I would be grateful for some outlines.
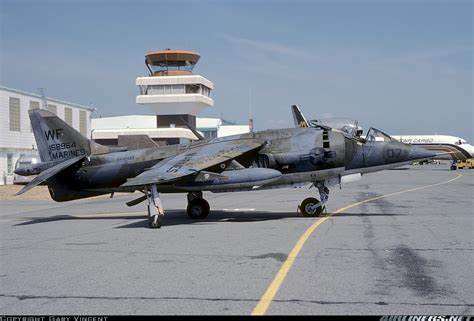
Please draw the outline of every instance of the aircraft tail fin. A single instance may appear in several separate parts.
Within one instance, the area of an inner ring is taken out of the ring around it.
[[[99,154],[106,153],[111,151],[109,147],[98,144],[88,139],[53,113],[43,109],[29,110],[29,115],[39,154],[42,162],[55,161],[63,161],[81,156],[88,156],[92,154]]]
[[[293,117],[294,118],[295,126],[298,128],[305,128],[310,127],[308,122],[302,113],[297,105],[291,105]]]

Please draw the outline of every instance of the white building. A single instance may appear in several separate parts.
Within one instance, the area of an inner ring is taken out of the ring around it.
[[[150,115],[127,115],[125,116],[119,116],[95,118],[91,120],[92,134],[92,139],[100,144],[114,146],[118,144],[118,137],[126,135],[146,135],[148,136],[157,143],[161,145],[172,139],[177,141],[178,143],[190,140],[196,140],[197,138],[190,129],[178,127],[163,127],[157,128],[157,117]]]
[[[147,106],[153,110],[156,115],[188,115],[192,118],[205,109],[214,105],[211,93],[214,87],[212,82],[203,76],[194,74],[192,72],[200,57],[197,52],[186,50],[176,50],[167,49],[163,50],[150,52],[145,55],[145,62],[149,71],[149,75],[136,78],[136,84],[139,88],[140,92],[136,99],[136,103],[142,105]]]
[[[9,184],[13,183],[14,167],[17,159],[22,155],[36,154],[36,142],[32,131],[28,114],[28,110],[40,108],[44,108],[56,114],[67,123],[87,137],[91,134],[90,118],[93,108],[46,97],[45,99],[47,106],[44,106],[42,96],[35,94],[0,86],[0,185]]]
[[[205,109],[213,106],[214,102],[211,96],[214,85],[210,80],[199,74],[193,74],[193,69],[201,57],[197,52],[186,50],[175,50],[167,49],[149,52],[145,56],[145,63],[149,71],[149,75],[136,77],[136,84],[140,90],[136,98],[136,104],[150,108],[156,116],[155,128],[163,128],[163,130],[154,130],[149,137],[154,138],[162,143],[175,144],[183,140],[189,139],[190,133],[178,129],[172,130],[168,128],[196,128],[196,115]],[[168,136],[172,134],[176,136]]]
[[[162,142],[171,138],[179,138],[180,143],[191,140],[197,140],[197,138],[189,128],[173,127],[156,127],[156,116],[142,115],[129,115],[125,116],[93,118],[91,123],[92,129],[92,137],[96,142],[106,145],[117,145],[119,135],[147,135],[156,142]],[[245,133],[250,132],[249,125],[238,125],[219,118],[196,118],[196,129],[207,139]]]
[[[250,132],[249,125],[241,125],[230,122],[220,118],[196,118],[196,127],[198,131],[202,133],[202,134],[206,139],[210,139],[214,138],[246,133]]]
[[[151,109],[156,116],[136,115],[92,119],[92,137],[96,142],[106,145],[118,145],[122,136],[131,135],[148,135],[156,144],[175,144],[198,139],[190,128],[196,129],[202,133],[205,138],[213,138],[249,132],[249,125],[237,125],[218,118],[195,118],[199,113],[207,108],[213,108],[214,102],[210,95],[215,86],[210,80],[199,74],[193,74],[193,69],[201,57],[197,52],[186,50],[176,50],[167,49],[149,52],[145,56],[145,63],[149,72],[147,76],[136,77],[136,84],[140,91],[136,98],[136,103],[141,106],[145,106]]]

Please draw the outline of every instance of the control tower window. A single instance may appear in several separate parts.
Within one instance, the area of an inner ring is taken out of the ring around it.
[[[139,85],[140,95],[147,95],[150,88],[152,88],[152,86],[141,85],[140,87]]]
[[[186,85],[186,93],[189,94],[195,94],[200,93],[200,85],[194,84],[190,84]]]
[[[160,95],[164,94],[164,86],[162,85],[151,85],[153,86],[148,86],[150,87],[147,92],[146,94],[155,95]]]
[[[187,71],[191,72],[193,70],[194,66],[196,63],[195,61],[181,60],[157,60],[155,61],[151,61],[151,64],[147,62],[147,64],[151,69],[153,73],[158,73],[163,71],[178,70]]]
[[[172,85],[172,93],[175,94],[184,94],[185,92],[185,86],[183,85]]]
[[[205,96],[210,97],[210,89],[207,87],[203,85],[202,86],[202,94]]]

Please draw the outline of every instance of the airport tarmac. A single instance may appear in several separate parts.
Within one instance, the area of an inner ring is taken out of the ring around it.
[[[165,194],[162,199],[167,212],[161,230],[148,229],[144,203],[130,208],[124,204],[139,194],[58,203],[42,199],[0,200],[0,310],[2,314],[253,314],[474,314],[473,198],[474,170],[451,171],[446,165],[426,165],[365,175],[361,181],[331,189],[328,212],[336,214],[323,218],[297,217],[296,207],[304,198],[316,195],[316,190],[305,188],[218,194],[204,193],[212,208],[207,220],[191,221],[185,213],[186,194]]]

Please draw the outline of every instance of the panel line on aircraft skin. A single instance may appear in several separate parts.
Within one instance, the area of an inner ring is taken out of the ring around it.
[[[333,216],[356,206],[376,200],[405,193],[428,188],[437,186],[447,184],[462,177],[462,174],[456,174],[457,176],[449,180],[437,183],[418,187],[378,196],[362,201],[353,203],[328,214],[326,217],[318,218],[303,234],[298,240],[285,261],[267,289],[250,315],[265,315],[266,312],[280,288],[288,273],[305,243],[316,229],[318,227],[327,220]]]

